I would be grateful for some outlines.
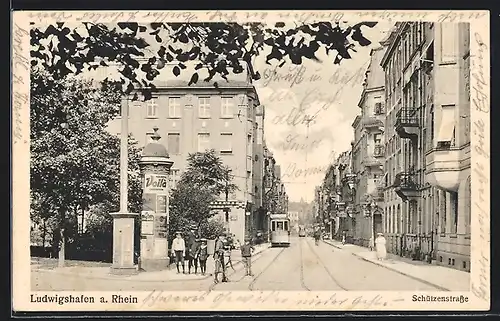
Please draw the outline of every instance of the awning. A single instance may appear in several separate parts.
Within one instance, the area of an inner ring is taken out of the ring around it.
[[[436,138],[436,142],[439,144],[441,142],[449,142],[453,146],[455,142],[455,126],[456,122],[455,117],[456,106],[450,107],[441,107],[441,119]]]

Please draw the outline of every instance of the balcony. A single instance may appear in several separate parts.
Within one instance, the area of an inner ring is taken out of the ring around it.
[[[346,203],[344,202],[337,202],[336,205],[336,210],[335,210],[337,218],[338,217],[347,217],[346,208]]]
[[[374,148],[373,156],[378,158],[379,157],[384,157],[385,155],[385,149],[384,145],[380,144],[376,144]]]
[[[443,189],[450,192],[457,192],[461,181],[466,178],[461,176],[466,172],[460,169],[471,165],[470,164],[470,144],[461,147],[434,148],[426,154],[426,179],[430,185]]]
[[[353,207],[355,206],[347,206],[346,211],[345,211],[349,217],[354,217],[354,216],[356,212],[355,208]]]
[[[417,114],[417,109],[408,107],[404,107],[398,110],[396,114],[395,129],[398,134],[401,138],[405,138],[414,139],[418,137],[419,129],[419,118]]]
[[[374,131],[383,131],[384,125],[383,121],[380,119],[376,117],[365,117],[362,121],[362,125],[364,129]]]
[[[342,182],[346,184],[348,184],[349,188],[353,189],[356,183],[356,174],[347,174],[342,178]]]
[[[375,190],[372,195],[372,196],[375,201],[384,201],[384,194],[385,188],[382,186],[377,186]]]
[[[420,193],[415,174],[407,172],[401,172],[396,175],[393,186],[397,195],[405,201],[415,200],[420,198]]]
[[[369,168],[378,167],[382,166],[380,159],[368,156],[363,159],[362,162],[361,162],[363,166]]]

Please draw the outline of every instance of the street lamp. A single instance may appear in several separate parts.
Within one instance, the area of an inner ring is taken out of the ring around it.
[[[370,219],[371,231],[371,238],[373,241],[374,243],[375,239],[375,229],[374,216],[379,212],[377,203],[372,199],[369,204],[368,206],[368,210]]]

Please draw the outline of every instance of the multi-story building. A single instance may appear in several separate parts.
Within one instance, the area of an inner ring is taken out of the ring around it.
[[[314,215],[316,224],[322,224],[323,220],[324,203],[323,196],[322,186],[317,186],[315,187],[314,196],[313,206],[314,210]]]
[[[325,178],[323,188],[326,192],[327,197],[325,202],[328,210],[329,226],[332,234],[332,238],[341,239],[343,232],[351,240],[355,230],[356,222],[354,216],[355,175],[352,171],[352,164],[351,151],[347,151],[340,154],[332,165]]]
[[[172,185],[173,187],[186,167],[188,154],[214,149],[225,165],[229,166],[234,182],[239,188],[230,195],[228,201],[221,195],[221,201],[213,206],[218,213],[229,207],[230,211],[228,216],[221,214],[231,233],[241,240],[252,233],[254,216],[258,217],[262,206],[262,190],[257,182],[262,182],[263,170],[263,152],[264,140],[263,135],[264,111],[250,77],[245,73],[230,76],[229,81],[207,82],[201,81],[195,84],[188,85],[188,81],[182,79],[182,75],[176,79],[172,79],[171,65],[167,65],[164,72],[155,79],[156,88],[151,99],[145,102],[126,99],[123,105],[129,107],[129,131],[139,142],[142,147],[148,143],[153,132],[153,128],[157,127],[161,138],[160,142],[167,147],[170,157],[174,162],[171,172]],[[109,132],[116,133],[120,132],[120,119],[115,119],[109,123]]]
[[[253,188],[255,209],[252,225],[252,235],[258,231],[262,230],[266,212],[267,212],[264,205],[264,188],[265,162],[265,134],[264,130],[265,110],[260,104],[256,109],[255,118],[256,116],[255,129],[255,142],[254,147],[255,149],[253,163],[254,161],[254,169],[252,177],[253,179]]]
[[[435,259],[437,263],[464,270],[470,270],[470,158],[469,63],[470,45],[469,26],[465,23],[439,23],[404,22],[397,23],[387,39],[382,43],[388,47],[381,62],[385,74],[386,136],[386,171],[385,214],[384,225],[388,240],[388,251],[401,255],[429,261]]]
[[[294,233],[298,233],[299,229],[299,212],[297,211],[288,211],[288,217],[290,221],[290,230]]]
[[[264,169],[262,184],[262,188],[264,192],[263,197],[263,217],[259,221],[258,230],[263,232],[265,240],[270,238],[269,230],[270,225],[269,222],[270,219],[269,214],[274,213],[288,213],[288,197],[284,185],[281,180],[281,168],[277,164],[272,152],[264,145],[263,151]]]
[[[326,227],[325,229],[331,239],[334,237],[336,232],[336,222],[335,218],[336,210],[336,204],[337,196],[335,182],[336,177],[335,174],[335,168],[332,163],[328,168],[326,172],[321,186],[324,194],[325,200],[325,216],[324,220]]]
[[[355,210],[356,226],[354,233],[355,244],[368,246],[378,232],[382,232],[382,213],[384,204],[379,185],[384,173],[383,169],[384,153],[384,122],[385,118],[384,103],[384,75],[380,62],[384,54],[383,46],[371,51],[371,60],[367,70],[360,100],[358,106],[361,110],[361,114],[356,117],[352,125],[354,129],[354,143],[352,147],[352,156],[353,172],[356,176]]]
[[[308,203],[303,199],[302,199],[298,202],[293,202],[289,201],[288,205],[289,209],[289,211],[297,211],[298,213],[298,221],[299,225],[305,225],[303,226],[309,225],[313,222],[312,209],[311,211],[312,205],[311,207],[312,203]]]
[[[470,25],[466,23],[442,24],[428,24],[426,41],[423,53],[425,70],[430,84],[428,91],[433,103],[424,115],[425,125],[422,131],[422,140],[426,140],[425,150],[426,177],[430,185],[439,190],[426,194],[426,209],[431,209],[433,204],[439,209],[425,222],[428,230],[432,228],[432,220],[436,223],[434,227],[438,235],[435,250],[435,256],[438,264],[464,270],[470,271],[471,181],[470,158]],[[435,221],[439,218],[439,224]]]

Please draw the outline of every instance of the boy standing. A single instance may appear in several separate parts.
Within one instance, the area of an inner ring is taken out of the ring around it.
[[[245,267],[246,275],[247,276],[252,276],[251,267],[251,260],[252,252],[254,251],[254,247],[251,244],[249,239],[245,239],[245,243],[241,246],[241,250],[242,260]]]
[[[175,260],[177,271],[177,273],[180,273],[179,264],[179,262],[182,266],[182,271],[185,275],[185,269],[184,258],[186,250],[185,242],[182,236],[181,232],[177,231],[179,232],[176,232],[176,238],[173,240],[172,245],[172,250],[175,254]]]

